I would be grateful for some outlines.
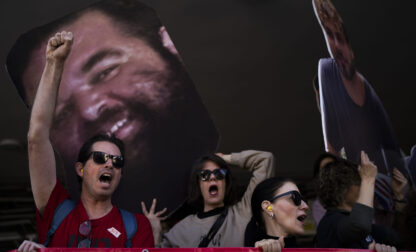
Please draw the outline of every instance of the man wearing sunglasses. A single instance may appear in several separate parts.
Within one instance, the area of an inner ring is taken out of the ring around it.
[[[53,232],[52,226],[56,225],[57,212],[62,213],[62,209],[67,209],[63,202],[67,202],[68,193],[56,178],[56,163],[53,148],[50,139],[50,133],[60,82],[65,60],[70,52],[73,39],[72,32],[62,32],[57,34],[48,41],[46,53],[46,62],[32,110],[28,135],[29,155],[29,166],[32,190],[37,210],[38,241],[48,247],[123,247],[127,246],[138,247],[153,247],[154,243],[150,223],[144,215],[130,215],[137,226],[136,231],[131,238],[127,238],[128,232],[123,211],[111,203],[112,196],[120,181],[124,164],[124,146],[121,140],[107,135],[98,135],[86,141],[81,147],[75,167],[76,172],[81,181],[81,192],[80,201],[72,207],[69,213],[65,213],[62,221]],[[25,241],[18,250],[22,251],[30,251],[40,245]]]

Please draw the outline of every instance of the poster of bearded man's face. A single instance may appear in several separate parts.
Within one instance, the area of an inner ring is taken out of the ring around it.
[[[214,125],[182,63],[181,59],[166,30],[153,10],[145,5],[134,0],[122,1],[106,0],[71,14],[49,24],[34,29],[24,34],[19,38],[8,56],[7,69],[21,97],[30,110],[32,105],[45,62],[46,41],[58,31],[71,31],[74,35],[74,43],[70,54],[66,60],[60,86],[51,134],[51,139],[55,148],[63,160],[65,169],[65,183],[72,197],[79,197],[79,186],[74,168],[79,149],[85,140],[99,133],[112,134],[124,141],[126,152],[126,164],[122,171],[123,177],[113,200],[127,210],[137,211],[139,201],[149,202],[153,197],[158,198],[160,206],[166,206],[172,211],[185,199],[188,177],[194,160],[206,153],[214,152],[217,146],[219,136]]]

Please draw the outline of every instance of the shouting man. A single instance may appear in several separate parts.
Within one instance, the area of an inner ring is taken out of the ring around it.
[[[33,105],[28,136],[29,167],[32,190],[37,210],[37,219],[39,242],[48,247],[148,247],[154,246],[152,232],[149,221],[142,215],[133,215],[116,207],[111,201],[112,196],[120,181],[124,164],[124,146],[122,141],[112,136],[104,135],[98,135],[91,138],[84,143],[79,152],[75,170],[81,182],[81,195],[78,203],[70,203],[68,193],[56,178],[56,163],[53,148],[50,139],[50,135],[58,93],[65,61],[70,53],[73,40],[72,32],[62,32],[57,34],[49,40],[46,49],[46,62]],[[31,248],[41,246],[27,241],[20,246],[19,250],[28,252]],[[128,228],[132,223],[135,227],[133,233],[129,233]]]

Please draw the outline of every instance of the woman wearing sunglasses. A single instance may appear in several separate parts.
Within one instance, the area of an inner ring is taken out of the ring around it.
[[[188,203],[197,209],[197,214],[187,216],[173,227],[170,231],[163,235],[163,239],[159,247],[242,247],[244,243],[244,231],[247,224],[251,217],[250,201],[252,193],[257,184],[263,180],[273,175],[274,171],[274,159],[272,154],[268,152],[254,151],[249,150],[229,155],[225,155],[220,153],[203,157],[198,160],[195,165],[190,178],[188,198]],[[231,196],[233,188],[230,171],[228,164],[234,165],[245,169],[253,173],[248,186],[241,200],[235,204]],[[154,200],[150,212],[147,212],[144,204],[142,205],[145,215],[153,222],[152,226],[161,231],[156,222],[160,222],[160,213],[154,213],[155,205]]]
[[[320,171],[320,179],[318,193],[319,198],[322,204],[327,210],[317,229],[316,246],[322,248],[344,248],[367,249],[373,249],[385,251],[396,251],[394,247],[387,246],[379,243],[385,243],[393,246],[397,236],[392,230],[380,225],[372,224],[374,211],[373,207],[374,189],[376,183],[377,167],[370,161],[368,155],[361,151],[361,164],[358,166],[346,160],[338,159],[323,166]],[[393,192],[395,187],[393,181]]]
[[[247,227],[245,235],[245,246],[250,247],[261,247],[265,252],[272,251],[278,251],[283,247],[296,247],[294,235],[304,234],[304,221],[306,218],[306,213],[308,206],[300,194],[297,186],[291,180],[273,177],[263,181],[256,188],[253,193],[251,201],[251,207],[253,216]]]

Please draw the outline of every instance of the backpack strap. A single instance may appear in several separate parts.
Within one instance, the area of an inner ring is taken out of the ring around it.
[[[228,208],[226,207],[222,212],[215,222],[212,226],[208,233],[199,244],[198,247],[207,247],[210,242],[213,238],[223,223],[226,217],[228,212]]]
[[[48,246],[55,232],[59,226],[62,222],[74,208],[75,208],[76,204],[75,202],[69,199],[66,199],[62,202],[61,202],[55,210],[52,221],[50,229],[48,230],[46,239],[44,244],[42,244],[46,247]]]
[[[132,246],[132,239],[135,234],[137,230],[137,222],[136,218],[133,213],[130,212],[119,208],[120,212],[122,216],[123,223],[125,228],[127,239],[125,243],[125,248],[131,248]]]

